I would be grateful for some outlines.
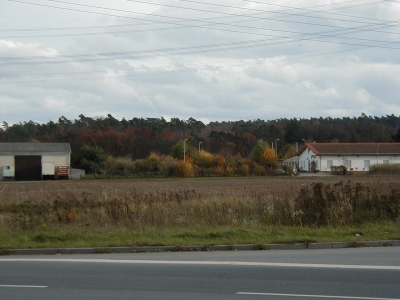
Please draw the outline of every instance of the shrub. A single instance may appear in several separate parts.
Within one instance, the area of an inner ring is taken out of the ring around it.
[[[340,166],[331,166],[331,170],[332,174],[337,175],[342,175],[346,174],[347,170],[347,167],[343,165],[338,165]]]
[[[190,177],[194,176],[194,169],[192,163],[188,160],[186,161],[178,161],[176,165],[176,171],[175,175],[179,177]]]
[[[253,171],[255,175],[260,176],[266,176],[267,172],[265,167],[261,165],[257,165],[255,166]]]
[[[135,169],[135,163],[129,158],[121,158],[123,157],[114,158],[110,155],[107,159],[105,166],[106,173],[110,175],[115,175],[128,176],[134,173]]]
[[[245,164],[242,164],[242,165],[235,168],[234,173],[237,175],[243,176],[247,176],[249,173],[249,166]]]
[[[369,172],[371,174],[389,174],[396,175],[400,174],[400,164],[375,164],[371,166]]]
[[[399,200],[400,192],[396,189],[389,190],[376,188],[372,192],[369,186],[365,186],[360,183],[340,182],[332,186],[319,183],[313,184],[312,189],[306,187],[301,190],[294,202],[294,212],[295,216],[294,221],[302,225],[312,226],[335,225],[339,225],[359,223],[381,220],[390,220],[395,221],[399,216]]]
[[[170,156],[165,156],[161,164],[161,166],[162,174],[166,176],[175,176],[177,172],[177,167],[178,161],[174,159],[174,158]]]

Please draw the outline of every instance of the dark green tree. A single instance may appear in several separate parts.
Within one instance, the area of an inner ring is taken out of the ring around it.
[[[394,135],[392,135],[392,140],[395,142],[400,142],[400,127]]]
[[[106,160],[109,155],[100,147],[95,145],[94,146],[85,144],[79,148],[79,161],[80,167],[84,168],[87,173],[92,174],[99,174],[103,173],[104,168]]]

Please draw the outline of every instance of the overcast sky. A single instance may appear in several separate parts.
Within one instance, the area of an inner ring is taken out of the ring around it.
[[[11,124],[30,120],[40,123],[58,120],[62,115],[74,121],[81,114],[90,117],[99,117],[111,114],[117,119],[138,117],[193,118],[207,123],[211,121],[261,119],[360,116],[362,112],[373,116],[400,115],[400,19],[400,1],[349,0],[278,0],[145,0],[141,1],[127,0],[0,0],[0,122],[5,121]]]

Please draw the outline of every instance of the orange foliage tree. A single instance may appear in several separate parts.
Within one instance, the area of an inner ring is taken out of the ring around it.
[[[267,148],[262,154],[260,158],[260,163],[270,168],[276,168],[278,164],[278,158],[274,150],[270,148]]]

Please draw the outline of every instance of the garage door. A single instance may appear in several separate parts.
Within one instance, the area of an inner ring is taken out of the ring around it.
[[[15,180],[20,181],[40,181],[41,179],[41,156],[15,156]]]

